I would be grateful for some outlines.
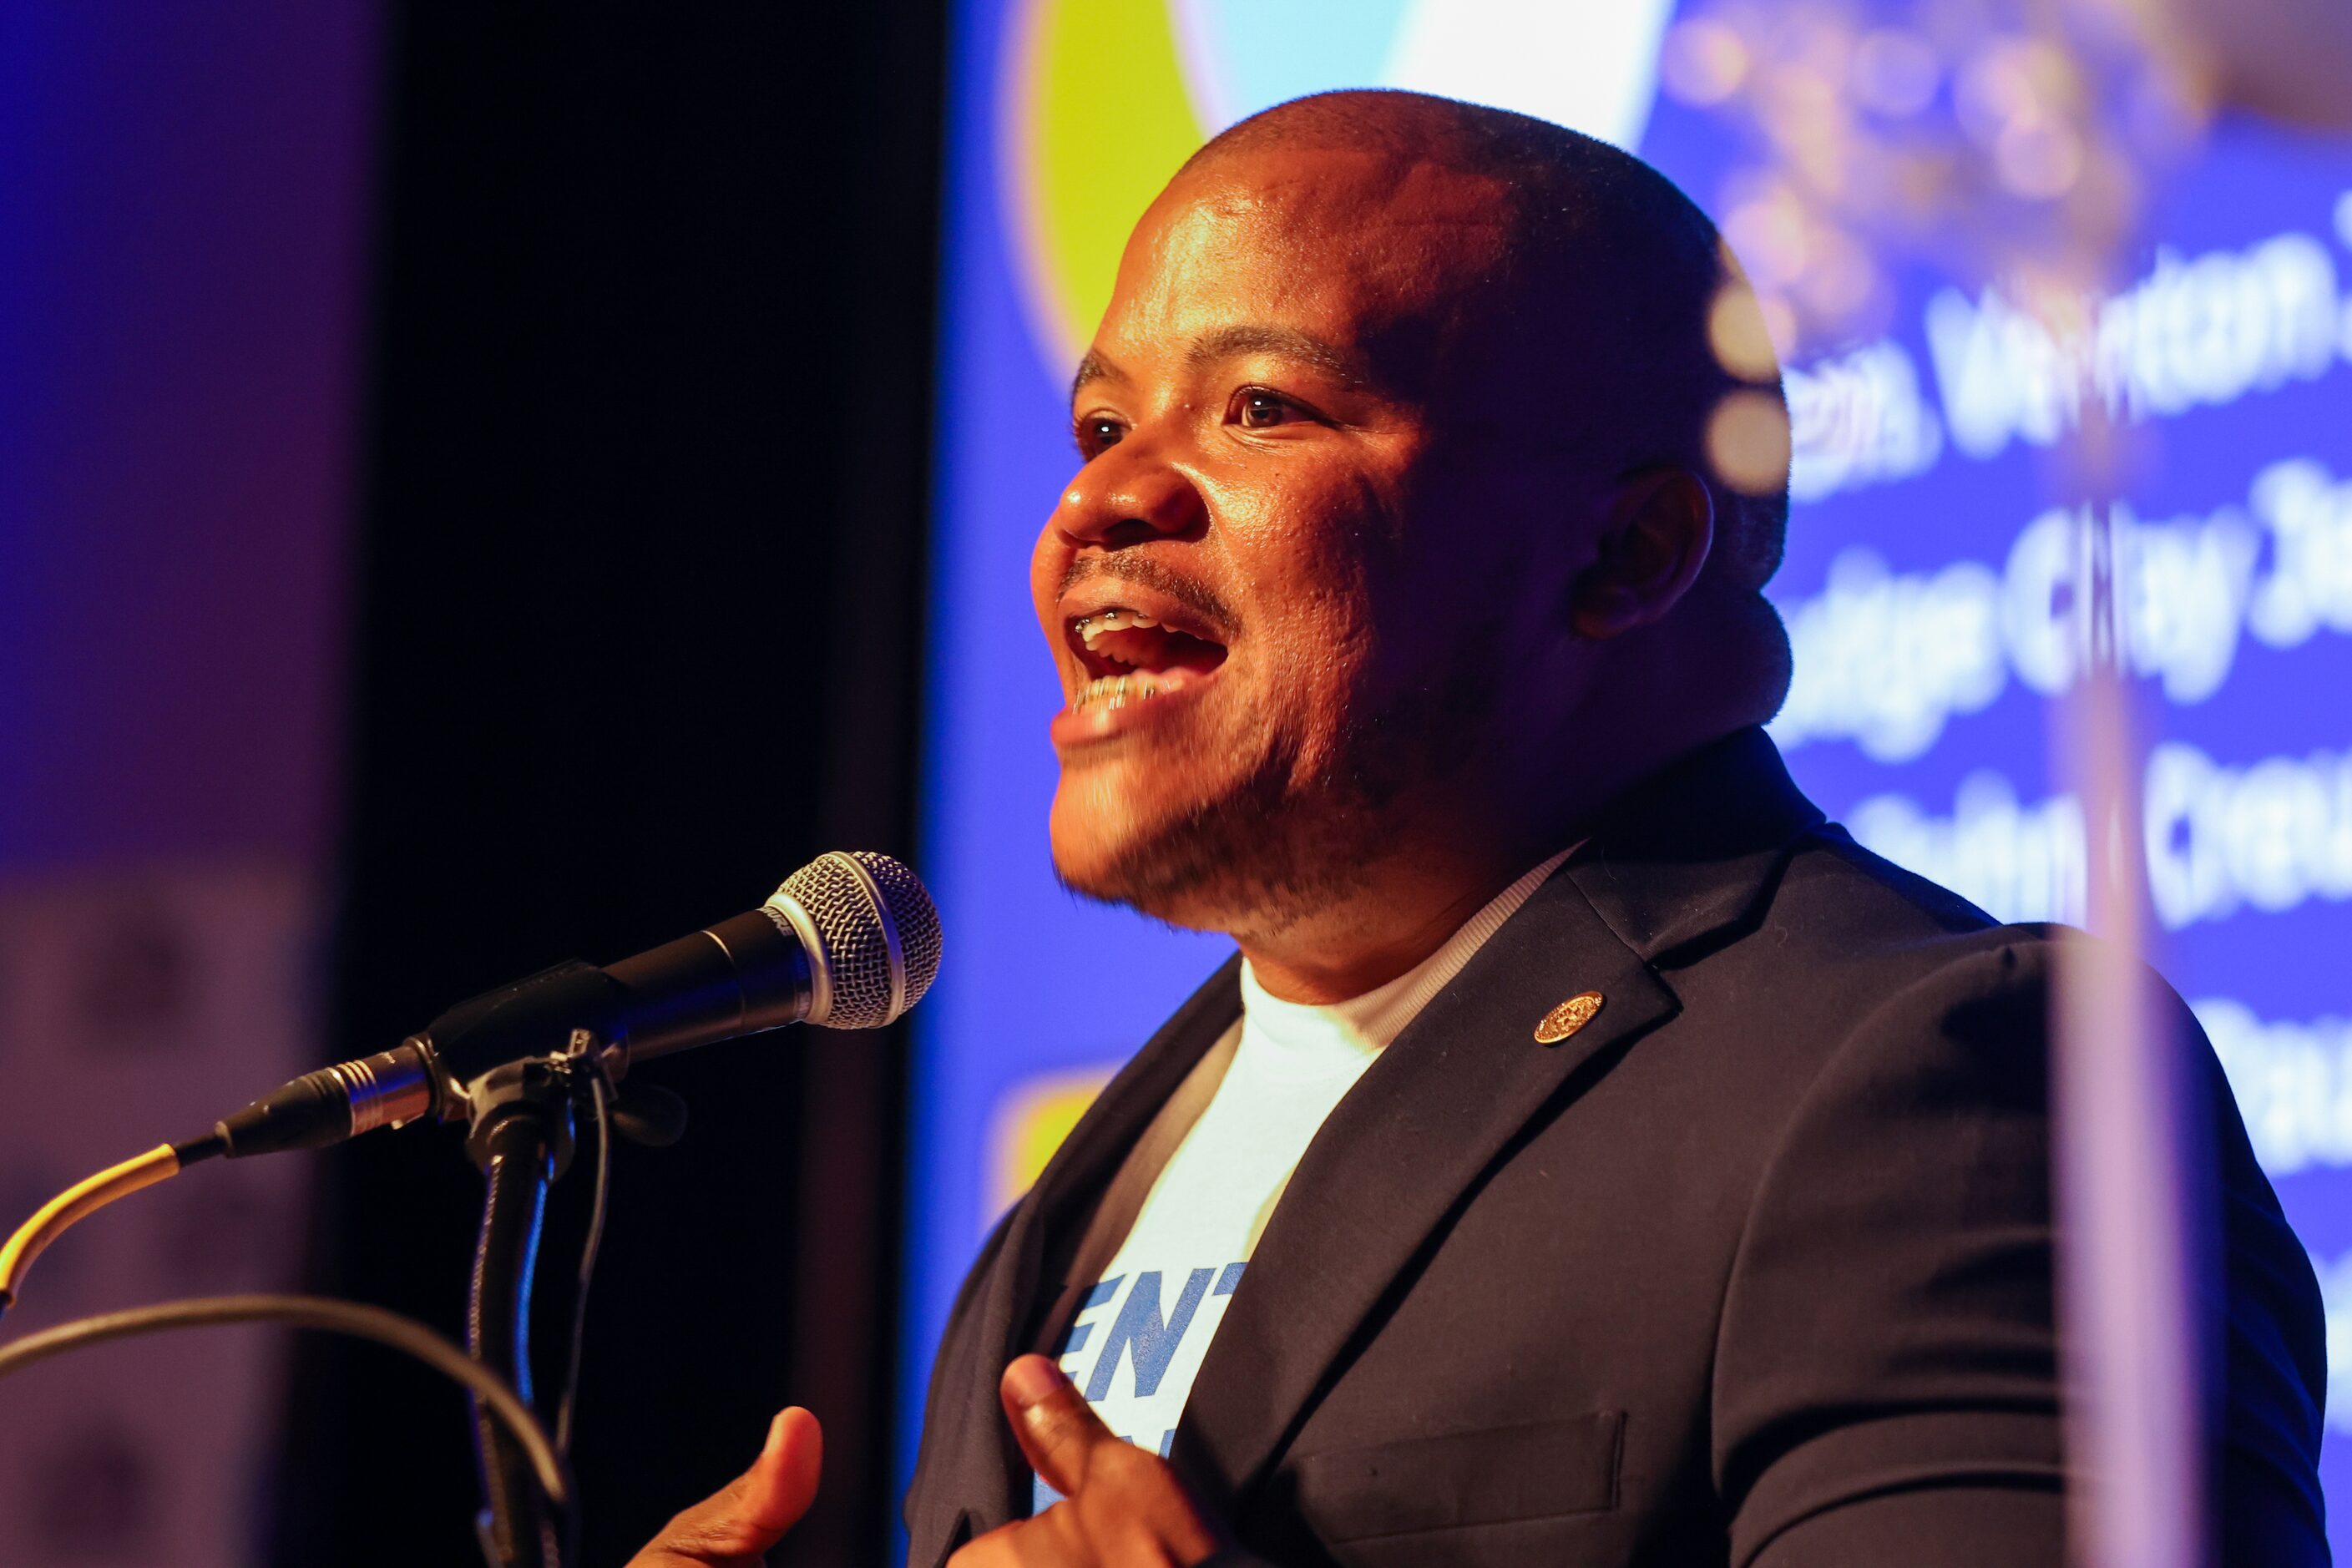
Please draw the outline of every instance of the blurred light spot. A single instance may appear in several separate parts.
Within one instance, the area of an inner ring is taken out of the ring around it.
[[[1781,146],[1800,150],[1839,135],[1845,122],[1834,79],[1807,68],[1783,68],[1771,71],[1759,79],[1757,94],[1759,121]]]
[[[1963,66],[1955,85],[1955,108],[1964,130],[1983,145],[1993,147],[2012,121],[2030,114],[2049,115],[2069,104],[2075,95],[2076,79],[2074,67],[2063,51],[2045,42],[2011,36],[1995,39],[1976,51]]]
[[[1996,167],[2002,184],[2015,194],[2035,200],[2054,199],[2073,188],[2084,170],[2084,150],[2078,134],[2064,120],[2030,112],[2012,119],[1997,137],[1994,149]]]
[[[2200,138],[2209,112],[2208,107],[2189,98],[2181,80],[2169,71],[2142,72],[2127,91],[2120,119],[2137,157],[2147,163],[2167,163],[2189,155]]]
[[[1784,193],[1743,204],[1731,212],[1724,226],[1724,235],[1739,257],[1747,274],[1760,289],[1769,290],[1790,283],[1801,273],[1807,262],[1807,232],[1802,207],[1794,198]]]
[[[1799,332],[1796,311],[1781,295],[1767,293],[1757,296],[1757,304],[1769,337],[1780,362],[1785,364],[1794,358],[1799,343]]]
[[[1718,477],[1730,487],[1749,494],[1771,494],[1782,489],[1787,481],[1790,451],[1790,431],[1786,409],[1780,397],[1760,392],[1739,389],[1721,399],[1710,418],[1706,434],[1708,458]]]
[[[1776,379],[1779,370],[1773,340],[1753,289],[1735,281],[1719,289],[1709,310],[1708,337],[1717,358],[1727,372],[1743,380],[1764,383]]]
[[[1853,315],[1870,300],[1877,280],[1876,269],[1865,247],[1841,230],[1822,228],[1813,232],[1811,262],[1798,289],[1806,306],[1819,316],[1840,322]]]
[[[1840,80],[1845,75],[1853,46],[1852,31],[1843,18],[1825,8],[1800,5],[1784,8],[1772,17],[1765,52],[1783,68]]]
[[[2144,202],[2144,187],[2140,175],[2125,153],[2110,142],[2095,139],[2087,142],[2080,179],[2070,198],[2077,232],[2107,236],[2110,247],[2117,243],[2120,236],[2130,228]]]
[[[2339,240],[2348,247],[2352,247],[2352,189],[2339,195],[2334,208],[2334,225]]]
[[[2017,67],[2013,51],[2000,45],[1988,45],[1975,51],[1962,65],[1954,83],[1954,110],[1963,130],[1981,144],[1991,145],[2013,116],[2022,110],[2030,98],[2030,86]]]
[[[1678,25],[1669,33],[1661,62],[1662,79],[1670,93],[1682,101],[1696,106],[1710,106],[1727,100],[1746,80],[1751,62],[1747,46],[1734,29],[1721,22],[1696,18]]]
[[[1920,112],[1933,100],[1941,73],[1940,64],[1932,47],[1916,35],[1900,29],[1884,28],[1872,31],[1859,42],[1853,61],[1851,83],[1855,97],[1864,106],[1890,118],[1903,118]]]

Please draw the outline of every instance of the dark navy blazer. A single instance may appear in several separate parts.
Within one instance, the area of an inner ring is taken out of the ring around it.
[[[1700,750],[1631,792],[1367,1072],[1311,1142],[1210,1345],[1175,1437],[1171,1461],[1250,1552],[1275,1564],[1732,1564],[1804,1568],[2062,1563],[2064,1468],[2055,1346],[2047,1047],[2053,931],[2008,926],[1860,848],[1797,792],[1769,738],[1751,729]],[[1214,975],[1118,1076],[984,1247],[955,1307],[937,1362],[907,1515],[914,1568],[932,1568],[965,1539],[1026,1512],[1030,1481],[998,1407],[999,1373],[1036,1338],[1063,1281],[1045,1278],[1155,1111],[1238,1014],[1237,960]],[[2226,1562],[2293,1566],[2327,1562],[2315,1468],[2325,1376],[2324,1320],[2313,1272],[2253,1158],[2225,1081],[2187,1009],[2166,989],[2210,1130],[2210,1246],[2202,1249],[2217,1525]],[[1605,1001],[1580,1031],[1546,1046],[1535,1027],[1560,1001],[1589,990]]]

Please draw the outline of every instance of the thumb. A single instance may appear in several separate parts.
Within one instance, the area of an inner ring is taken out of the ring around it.
[[[822,1433],[814,1415],[800,1407],[782,1411],[772,1423],[765,1446],[750,1468],[719,1492],[677,1515],[652,1543],[632,1562],[631,1568],[681,1568],[688,1564],[708,1564],[717,1568],[759,1563],[761,1555],[804,1515],[815,1497],[822,1463]]]
[[[1093,1458],[1105,1446],[1118,1443],[1055,1361],[1034,1354],[1019,1357],[1009,1365],[1001,1382],[1000,1395],[1020,1446],[1036,1475],[1064,1497],[1075,1497],[1085,1485]]]

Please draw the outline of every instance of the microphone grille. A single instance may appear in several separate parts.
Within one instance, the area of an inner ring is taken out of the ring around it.
[[[824,970],[825,983],[817,990],[823,1012],[813,1011],[806,1021],[835,1028],[873,1028],[892,1022],[924,995],[937,974],[943,943],[937,911],[914,872],[892,858],[868,852],[834,852],[819,858],[787,879],[776,896],[794,901],[807,913],[822,951],[811,956]]]
[[[884,905],[895,925],[902,956],[904,995],[898,1010],[901,1014],[924,997],[938,975],[944,943],[938,912],[927,889],[910,868],[891,857],[871,852],[850,852],[848,856],[866,869],[879,889]]]

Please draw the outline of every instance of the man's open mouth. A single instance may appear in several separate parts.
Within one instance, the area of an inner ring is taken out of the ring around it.
[[[1213,671],[1225,658],[1228,647],[1200,631],[1181,626],[1129,605],[1109,605],[1070,619],[1066,636],[1087,677],[1068,702],[1072,714],[1102,705],[1116,707],[1164,696]]]

